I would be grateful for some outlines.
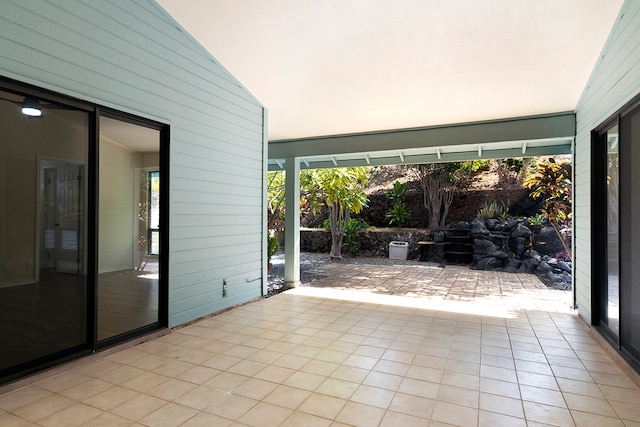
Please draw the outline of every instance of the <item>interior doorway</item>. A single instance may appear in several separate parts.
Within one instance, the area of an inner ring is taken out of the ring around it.
[[[160,284],[160,273],[162,261],[160,250],[160,216],[161,212],[160,185],[161,174],[160,159],[160,131],[118,117],[100,116],[99,200],[98,261],[97,292],[98,325],[97,338],[100,343],[138,330],[159,324]]]
[[[40,193],[38,203],[41,216],[39,227],[39,257],[36,264],[36,275],[43,269],[63,273],[77,275],[86,274],[86,235],[85,231],[86,221],[86,163],[69,159],[39,158]]]

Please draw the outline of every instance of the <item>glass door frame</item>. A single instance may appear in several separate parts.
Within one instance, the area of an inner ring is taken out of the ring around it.
[[[32,360],[26,361],[8,369],[0,379],[0,385],[77,358],[85,356],[107,347],[168,326],[168,271],[169,237],[169,177],[170,125],[136,116],[113,109],[102,107],[96,104],[8,78],[0,76],[0,86],[3,90],[24,96],[29,96],[68,106],[88,114],[88,132],[87,136],[88,152],[86,175],[87,184],[86,205],[87,224],[86,233],[86,272],[87,276],[86,293],[86,339],[84,343]],[[158,311],[158,322],[119,336],[114,339],[97,342],[97,312],[98,239],[99,163],[99,145],[100,137],[99,120],[101,116],[109,117],[158,130],[160,134],[160,197],[162,202],[160,208],[160,259]]]
[[[608,174],[608,132],[615,127],[620,128],[620,115],[616,115],[592,131],[591,156],[591,237],[592,255],[591,270],[592,324],[599,327],[604,336],[619,349],[620,343],[620,323],[618,323],[618,333],[612,330],[605,318],[609,319],[608,306],[608,298],[609,272],[608,263],[609,259],[608,250],[608,191],[606,182]],[[618,253],[620,255],[620,218],[618,218]],[[618,154],[621,158],[620,148],[620,139],[618,136]],[[618,255],[618,266],[620,269],[621,261]],[[620,305],[618,305],[618,318],[620,318]],[[620,208],[620,195],[617,202]],[[606,304],[607,308],[602,307]]]
[[[170,140],[169,126],[155,121],[149,120],[104,107],[96,107],[96,124],[94,144],[94,155],[90,157],[95,163],[93,177],[95,181],[90,192],[94,196],[93,205],[95,214],[93,218],[96,222],[90,230],[94,235],[93,257],[94,261],[92,274],[93,284],[93,310],[91,323],[93,327],[92,346],[94,350],[102,349],[161,328],[166,328],[168,324],[168,265],[169,239],[168,235],[169,225],[169,147]],[[97,294],[98,272],[98,223],[99,183],[99,143],[100,137],[99,120],[101,116],[156,130],[160,132],[160,165],[160,231],[159,278],[158,321],[149,325],[103,340],[98,340],[98,298]]]
[[[591,292],[592,324],[601,334],[636,371],[640,372],[640,349],[637,344],[637,338],[640,326],[630,318],[639,309],[633,306],[632,294],[640,288],[637,277],[640,266],[634,261],[640,253],[640,241],[638,237],[637,214],[640,204],[640,199],[634,185],[638,180],[639,172],[637,162],[640,157],[640,152],[637,147],[640,133],[632,134],[631,121],[640,118],[640,93],[617,111],[607,120],[592,131],[591,146]],[[618,129],[619,181],[618,212],[619,235],[618,248],[619,270],[619,304],[618,308],[619,320],[619,328],[617,334],[609,328],[603,319],[606,314],[602,308],[604,291],[603,286],[607,286],[607,201],[606,197],[607,157],[607,147],[603,140],[608,130],[617,125]],[[632,336],[636,337],[635,348],[632,340]]]

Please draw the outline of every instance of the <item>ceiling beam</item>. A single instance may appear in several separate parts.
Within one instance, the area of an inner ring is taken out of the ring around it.
[[[270,159],[369,152],[431,147],[443,147],[457,145],[476,145],[506,141],[532,140],[574,136],[576,127],[575,115],[572,111],[554,114],[477,122],[425,127],[329,136],[284,140],[270,141],[268,145],[268,155]]]

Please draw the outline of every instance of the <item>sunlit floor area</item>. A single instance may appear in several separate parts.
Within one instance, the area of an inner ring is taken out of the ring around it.
[[[344,288],[344,280],[338,276],[233,309],[142,344],[86,358],[0,389],[0,425],[91,426],[366,426],[640,426],[640,387],[591,339],[581,319],[569,309],[570,293],[534,285],[517,288],[517,295],[477,297],[462,300],[439,296],[418,298]],[[466,289],[474,279],[469,276],[458,284]],[[383,266],[375,274],[392,273]],[[440,286],[450,286],[444,278]]]

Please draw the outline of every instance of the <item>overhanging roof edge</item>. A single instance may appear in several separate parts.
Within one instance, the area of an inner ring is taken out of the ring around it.
[[[532,140],[574,136],[576,127],[575,113],[572,111],[550,114],[485,121],[380,131],[273,141],[269,142],[269,159],[367,152],[442,146],[476,144],[505,141]]]

